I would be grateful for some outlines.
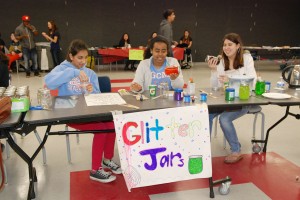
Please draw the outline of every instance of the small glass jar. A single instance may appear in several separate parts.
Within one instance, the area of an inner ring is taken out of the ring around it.
[[[250,88],[248,83],[244,82],[243,81],[240,85],[239,90],[239,98],[242,100],[248,100],[250,96]]]
[[[167,82],[162,82],[162,84],[161,82],[159,86],[160,90],[160,96],[161,94],[163,98],[168,98],[168,94],[169,86]]]
[[[174,89],[174,100],[178,101],[182,101],[183,97],[182,92],[183,94],[183,89],[179,88],[175,88],[177,89]]]
[[[207,100],[207,94],[205,93],[201,93],[200,96],[200,101],[202,102],[206,102]]]
[[[225,100],[228,101],[234,101],[235,95],[235,89],[233,88],[226,88],[225,93]]]
[[[270,92],[271,88],[271,82],[267,81],[265,83],[265,92],[268,93]]]
[[[256,82],[255,89],[256,96],[257,95],[262,95],[265,91],[265,81],[259,80]]]
[[[50,92],[50,90],[49,89],[45,89],[42,91],[41,98],[41,105],[43,108],[44,109],[51,109],[52,107],[52,98]]]
[[[184,103],[190,103],[191,101],[191,96],[188,94],[184,94],[184,95],[183,99]]]

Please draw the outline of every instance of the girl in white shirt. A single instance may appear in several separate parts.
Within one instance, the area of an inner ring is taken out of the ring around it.
[[[221,57],[211,59],[207,62],[211,70],[211,81],[212,85],[218,84],[219,88],[228,79],[228,75],[244,75],[254,77],[253,85],[255,83],[257,78],[253,60],[250,54],[243,51],[241,38],[238,34],[234,33],[229,33],[224,36],[223,41],[223,45]],[[220,113],[212,113],[209,115],[210,121],[210,130],[211,130],[213,118],[219,115],[220,125],[225,137],[229,144],[231,148],[231,153],[225,158],[224,163],[236,163],[244,157],[240,154],[241,148],[233,122],[236,119],[244,115],[248,112],[249,108],[247,105],[241,108],[243,109],[228,111],[224,111]]]

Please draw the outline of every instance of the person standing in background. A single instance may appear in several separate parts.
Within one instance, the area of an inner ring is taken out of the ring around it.
[[[164,19],[162,20],[160,24],[159,35],[163,36],[164,37],[168,40],[169,44],[169,52],[170,56],[173,56],[172,48],[170,47],[177,46],[178,43],[177,42],[173,40],[173,33],[172,24],[175,19],[175,10],[173,9],[167,9],[163,14]]]
[[[44,32],[42,32],[42,34],[50,43],[51,49],[50,49],[54,64],[55,67],[61,63],[60,57],[60,53],[61,51],[59,42],[60,42],[61,37],[57,27],[54,21],[53,20],[49,20],[51,21],[48,21],[48,34]]]
[[[0,52],[1,50],[4,54],[5,52],[5,43],[3,39],[1,37],[1,32],[0,35]]]
[[[38,66],[37,57],[37,52],[34,37],[38,35],[38,31],[34,26],[30,24],[30,17],[26,15],[25,15],[23,16],[22,17],[22,23],[16,28],[15,32],[15,36],[17,40],[19,40],[22,47],[22,51],[25,64],[26,73],[26,77],[29,78],[30,76],[30,70],[29,61],[31,58],[33,66],[34,70],[34,75],[40,77]]]
[[[9,85],[9,78],[8,61],[9,59],[8,58],[1,50],[0,53],[0,87],[8,87]]]

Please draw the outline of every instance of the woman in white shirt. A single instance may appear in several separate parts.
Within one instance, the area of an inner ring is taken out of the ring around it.
[[[242,41],[239,35],[235,33],[229,33],[224,36],[223,41],[223,46],[222,50],[221,57],[211,59],[207,62],[211,70],[211,85],[218,85],[220,88],[224,82],[227,81],[229,75],[244,75],[254,77],[253,85],[255,83],[257,77],[252,56],[248,52],[244,52],[242,46]],[[233,110],[227,110],[220,113],[212,113],[209,115],[210,121],[210,130],[211,130],[213,118],[219,115],[220,125],[225,137],[229,144],[231,148],[231,153],[225,158],[224,163],[236,163],[244,157],[240,154],[241,148],[233,122],[236,119],[244,115],[248,112],[249,108],[247,105],[241,108],[243,109]]]

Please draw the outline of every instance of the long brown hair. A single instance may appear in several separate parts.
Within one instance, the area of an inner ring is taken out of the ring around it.
[[[244,66],[243,55],[244,53],[243,46],[241,38],[238,34],[234,33],[229,33],[224,36],[222,46],[221,53],[224,60],[225,67],[225,71],[229,70],[229,60],[225,53],[224,54],[223,47],[224,42],[226,39],[236,44],[240,44],[240,48],[238,50],[234,60],[233,67],[235,69],[236,69],[240,68]]]
[[[55,24],[54,20],[49,20],[48,22],[50,23],[52,27],[50,28],[52,29],[48,29],[49,34],[52,34],[58,29],[56,24]]]

